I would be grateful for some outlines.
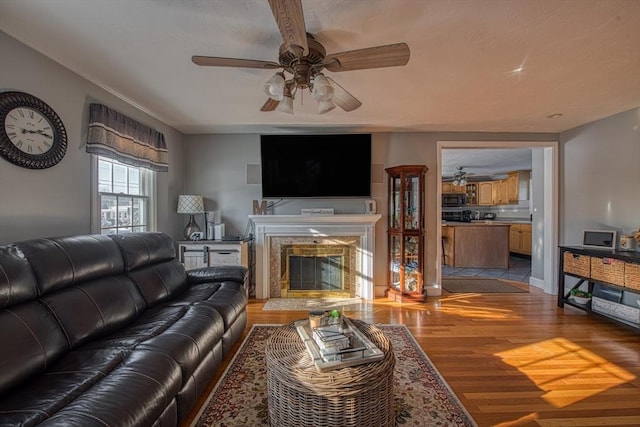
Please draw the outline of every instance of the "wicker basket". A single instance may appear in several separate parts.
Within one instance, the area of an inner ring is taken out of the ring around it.
[[[624,273],[624,284],[625,286],[633,289],[640,290],[640,264],[626,263]]]
[[[311,357],[297,331],[294,323],[279,328],[270,337],[266,345],[268,410],[271,426],[314,426],[334,427],[339,426],[393,426],[395,421],[393,409],[393,372],[395,364],[395,357],[389,340],[380,329],[368,324],[352,319],[353,324],[384,353],[384,358],[378,361],[356,366],[338,369],[327,372],[318,372]]]
[[[577,254],[570,252],[564,252],[564,272],[588,278],[590,277],[591,269],[591,257],[584,255]]]
[[[625,277],[625,262],[621,260],[610,258],[601,258],[591,257],[591,278],[603,282],[624,286]]]

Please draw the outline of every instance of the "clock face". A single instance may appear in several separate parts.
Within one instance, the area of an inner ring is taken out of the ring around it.
[[[53,109],[43,101],[32,95],[21,92],[1,92],[0,97],[0,156],[19,166],[31,169],[42,169],[52,167],[61,161],[66,153],[67,143],[67,137],[64,125]]]
[[[52,126],[48,119],[40,113],[32,108],[23,107],[10,110],[6,117],[4,125],[6,134],[10,141],[20,150],[25,153],[39,155],[47,153],[53,147],[53,131]]]

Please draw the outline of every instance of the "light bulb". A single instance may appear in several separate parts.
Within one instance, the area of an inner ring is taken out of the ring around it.
[[[332,110],[335,109],[336,105],[329,99],[327,100],[323,100],[318,102],[318,110],[319,114],[323,114]]]

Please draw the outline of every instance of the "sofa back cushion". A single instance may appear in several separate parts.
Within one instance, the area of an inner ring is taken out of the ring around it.
[[[65,337],[58,323],[50,312],[36,300],[0,310],[0,342],[2,346],[0,353],[0,395],[13,386],[22,382],[30,376],[43,372],[66,352],[69,348]]]
[[[141,267],[176,258],[174,242],[167,234],[159,232],[146,232],[144,233],[118,234],[109,236],[119,247],[122,253],[126,271],[132,271]]]
[[[121,275],[104,277],[65,288],[42,297],[42,302],[55,316],[59,322],[68,341],[70,348],[74,348],[91,339],[97,339],[117,330],[135,320],[146,308],[146,303],[137,288],[129,278],[123,274]]]
[[[117,245],[106,236],[96,235],[83,235],[78,236],[44,239],[37,239],[14,244],[24,253],[29,262],[37,279],[40,297],[52,291],[93,279],[113,275],[122,274],[124,270],[123,258]]]
[[[182,292],[187,288],[187,276],[183,265],[176,259],[175,245],[171,238],[163,233],[149,232],[109,236],[119,245],[124,257],[125,266],[129,276],[137,286],[149,308]]]
[[[0,308],[10,307],[23,302],[35,300],[38,294],[38,289],[36,279],[30,266],[23,252],[19,248],[14,245],[7,245],[5,246],[0,246]]]

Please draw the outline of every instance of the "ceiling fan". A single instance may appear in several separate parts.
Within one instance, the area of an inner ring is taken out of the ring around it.
[[[469,177],[475,174],[469,173],[463,170],[464,167],[460,166],[461,167],[457,167],[457,171],[453,174],[453,176],[443,179],[443,181],[450,182],[457,186],[460,185],[466,185],[467,182]]]
[[[269,79],[263,88],[268,97],[260,111],[272,111],[276,109],[293,115],[293,100],[298,90],[308,89],[317,103],[321,114],[332,110],[336,105],[348,112],[360,107],[362,103],[331,78],[324,75],[323,70],[337,72],[406,65],[410,56],[409,48],[406,42],[328,54],[322,44],[318,42],[312,34],[306,32],[301,0],[268,0],[283,40],[279,50],[278,62],[194,55],[191,60],[197,65],[205,66],[253,68],[262,69],[283,69]],[[287,79],[285,73],[292,75]]]

